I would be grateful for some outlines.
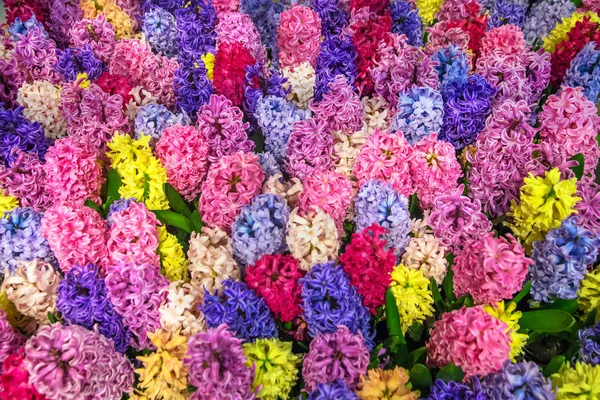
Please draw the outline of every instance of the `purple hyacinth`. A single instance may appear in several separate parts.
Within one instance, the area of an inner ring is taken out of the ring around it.
[[[473,379],[473,387],[463,383],[451,381],[447,383],[438,378],[431,387],[431,391],[427,399],[430,400],[488,400],[487,396],[482,392],[480,382],[475,376]]]
[[[244,86],[244,98],[242,106],[245,113],[250,123],[250,129],[253,133],[258,127],[255,114],[258,103],[263,96],[272,96],[284,99],[292,88],[283,88],[287,80],[280,71],[272,68],[265,74],[261,65],[258,63],[246,67],[245,81]]]
[[[203,314],[209,327],[215,328],[222,324],[227,324],[229,328],[237,337],[246,341],[251,341],[261,338],[274,338],[278,336],[277,326],[264,301],[251,289],[245,283],[226,279],[223,283],[224,288],[221,293],[211,294],[206,292],[204,298],[204,304],[200,306],[200,310]]]
[[[515,364],[507,362],[499,372],[487,375],[482,382],[482,389],[489,399],[500,400],[527,399],[553,399],[552,388],[550,381],[544,378],[538,365],[533,362],[522,362]]]
[[[443,125],[439,137],[440,140],[444,140],[453,144],[455,148],[460,149],[474,142],[484,126],[485,120],[492,111],[491,98],[496,91],[483,77],[477,74],[473,74],[468,77],[466,84],[462,85],[457,82],[453,82],[446,86],[442,92],[445,101]]]
[[[69,46],[69,33],[74,24],[83,18],[83,10],[79,7],[79,3],[71,0],[50,0],[50,12],[49,19],[45,22],[51,39],[55,41],[58,48],[65,48]]]
[[[431,60],[437,62],[436,69],[437,70],[440,83],[440,90],[444,91],[446,86],[454,82],[461,86],[467,83],[469,72],[469,66],[466,54],[462,52],[461,48],[454,44],[452,44],[447,47],[436,50],[431,57]]]
[[[488,24],[488,29],[508,24],[511,24],[523,28],[527,17],[525,16],[527,9],[521,5],[507,0],[496,0]]]
[[[265,174],[265,177],[273,176],[282,173],[281,169],[276,159],[272,153],[268,151],[258,154],[258,159],[259,163]]]
[[[163,9],[171,13],[174,13],[178,9],[184,6],[186,2],[183,0],[142,0],[142,5],[141,9],[146,13],[152,10],[153,8],[158,7]]]
[[[351,40],[347,38],[343,39],[339,36],[330,36],[321,43],[321,50],[319,54],[315,68],[316,79],[315,90],[315,101],[321,101],[324,94],[328,92],[329,88],[329,83],[334,82],[337,75],[345,75],[347,84],[351,86],[354,84],[357,74],[357,70],[355,62],[357,55],[356,50]]]
[[[176,22],[174,15],[159,7],[155,7],[145,13],[142,28],[144,34],[154,53],[161,54],[168,57],[177,57],[178,53],[178,32]]]
[[[271,0],[241,0],[240,8],[241,12],[249,15],[252,21],[258,30],[261,37],[261,42],[267,49],[270,54],[273,67],[279,68],[278,51],[276,36],[279,23],[279,15],[283,10],[282,4]]]
[[[330,383],[324,384],[319,382],[316,386],[316,389],[309,394],[307,400],[337,400],[341,399],[348,400],[358,400],[357,396],[343,381],[338,379]]]
[[[99,77],[103,72],[103,67],[102,62],[95,57],[91,45],[87,45],[72,49],[68,48],[63,50],[56,50],[58,60],[54,67],[55,71],[61,74],[64,80],[70,82],[75,81],[79,73],[86,73],[88,78],[93,81]]]
[[[6,166],[10,167],[17,157],[17,154],[12,150],[19,149],[27,153],[34,153],[41,161],[45,160],[45,154],[49,145],[49,141],[45,138],[44,131],[38,122],[29,122],[22,114],[23,107],[19,107],[13,110],[4,109],[0,104],[0,155]]]
[[[178,31],[179,54],[185,58],[189,62],[195,59],[200,59],[202,55],[209,52],[216,53],[216,39],[217,35],[214,29],[217,21],[217,16],[216,11],[210,0],[190,0],[185,7],[178,8],[175,12],[176,24]]]
[[[335,333],[339,325],[344,325],[354,334],[362,333],[367,347],[371,350],[374,345],[373,340],[374,336],[370,324],[370,314],[368,310],[362,303],[362,298],[350,283],[350,279],[340,266],[330,262],[313,266],[306,276],[299,280],[302,285],[302,302],[303,316],[308,325],[309,332],[312,337],[316,337],[320,333]]]
[[[588,364],[596,365],[600,365],[600,323],[593,326],[583,329],[578,332],[581,359]]]
[[[210,97],[214,92],[214,88],[211,81],[207,78],[205,65],[199,58],[200,62],[193,62],[185,61],[180,64],[179,68],[175,71],[174,76],[173,84],[177,101],[177,108],[186,114],[196,122],[198,109],[209,101]]]
[[[590,42],[582,49],[572,61],[564,79],[564,85],[571,87],[575,87],[580,86],[584,88],[584,93],[588,100],[597,103],[600,101],[600,43]]]
[[[423,44],[423,36],[422,23],[417,11],[408,1],[400,0],[390,2],[389,10],[392,21],[392,32],[396,34],[403,34],[407,36],[408,42],[411,46],[421,47]]]
[[[343,28],[347,26],[349,22],[349,11],[347,5],[341,0],[313,0],[309,3],[313,9],[319,16],[321,20],[321,28],[323,35],[327,38],[333,35],[341,35]]]
[[[124,325],[122,318],[115,310],[108,297],[108,291],[104,280],[100,277],[98,268],[93,263],[85,266],[75,265],[68,271],[60,282],[58,288],[57,308],[68,323],[79,325],[91,330],[96,326],[100,333],[113,341],[117,351],[124,353],[129,345],[131,333]]]

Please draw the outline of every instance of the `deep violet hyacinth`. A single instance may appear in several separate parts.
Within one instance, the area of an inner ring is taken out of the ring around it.
[[[337,36],[329,36],[321,44],[321,50],[317,58],[317,62],[315,67],[316,79],[315,94],[314,98],[317,102],[322,100],[324,94],[328,92],[330,83],[334,81],[337,75],[345,75],[347,84],[353,85],[357,75],[357,71],[355,61],[357,57],[357,53],[351,40]]]
[[[403,34],[407,36],[408,42],[411,46],[421,47],[423,44],[423,34],[422,23],[417,10],[413,7],[409,1],[399,0],[389,2],[390,4],[389,9],[392,20],[392,32],[396,34]]]
[[[600,365],[600,323],[593,326],[580,330],[578,333],[580,349],[580,355],[582,360],[587,363],[595,365]]]
[[[43,129],[38,122],[29,122],[22,114],[23,107],[19,107],[13,110],[5,109],[0,103],[0,156],[7,167],[10,166],[17,156],[13,149],[19,149],[28,153],[34,153],[43,161],[49,144],[45,137]]]
[[[358,400],[358,397],[356,395],[343,381],[338,379],[332,382],[326,384],[322,383],[318,383],[315,390],[309,393],[307,400],[337,400],[341,399],[348,400]]]
[[[483,391],[487,395],[489,399],[500,400],[525,399],[550,399],[554,398],[551,384],[542,374],[538,365],[532,362],[521,362],[515,364],[511,363],[507,363],[499,372],[487,375],[482,382]]]
[[[96,58],[90,45],[86,45],[84,46],[72,49],[68,48],[63,50],[57,50],[56,54],[58,58],[54,68],[62,76],[65,81],[75,81],[80,73],[86,73],[88,79],[93,80],[97,79],[103,72],[103,66],[101,61]]]

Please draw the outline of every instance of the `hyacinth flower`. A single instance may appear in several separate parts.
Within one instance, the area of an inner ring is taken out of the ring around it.
[[[339,0],[315,0],[310,4],[314,11],[318,14],[321,21],[321,30],[324,37],[325,35],[326,40],[336,35],[340,35],[349,22],[349,11],[344,3]]]
[[[279,61],[283,67],[300,64],[305,61],[307,61],[314,66],[319,52],[319,46],[321,35],[321,21],[317,13],[308,7],[300,5],[295,5],[280,14],[280,24],[277,33],[277,43],[279,51]]]
[[[556,399],[575,399],[578,397],[592,397],[600,395],[600,366],[578,362],[573,363],[565,363],[558,372],[552,375],[551,379],[556,395]]]
[[[413,145],[430,134],[439,132],[442,125],[444,112],[442,95],[438,91],[428,87],[415,87],[401,94],[398,100],[397,112],[392,125],[392,130],[397,132],[397,134],[403,133],[408,142]]]
[[[191,124],[191,120],[185,113],[175,114],[170,111],[163,105],[150,103],[146,105],[141,106],[138,111],[134,121],[134,131],[138,139],[143,136],[150,136],[156,140],[160,139],[164,130],[169,127],[176,125],[186,126]]]
[[[160,53],[168,57],[177,57],[178,53],[178,33],[175,16],[161,7],[154,7],[145,14],[142,27],[142,30],[154,53]]]
[[[356,392],[361,399],[384,398],[387,396],[392,396],[392,398],[400,398],[408,400],[418,400],[420,393],[419,391],[411,391],[411,386],[409,383],[409,371],[403,368],[397,366],[391,370],[385,370],[381,368],[371,369],[368,371],[366,376],[361,377],[361,389]]]
[[[85,46],[73,49],[57,50],[57,62],[54,66],[54,69],[62,75],[64,81],[75,81],[79,75],[85,73],[90,80],[95,80],[102,74],[103,70],[102,62],[96,58],[90,45],[85,45]]]
[[[207,76],[207,69],[201,58],[200,61],[184,61],[180,63],[179,68],[175,71],[173,81],[174,88],[178,109],[179,109],[195,120],[197,112],[201,106],[207,103],[214,92],[214,88],[211,82]]]
[[[403,34],[407,36],[408,42],[411,46],[421,47],[423,44],[423,32],[421,18],[417,10],[413,8],[410,2],[402,0],[398,0],[396,1],[391,1],[389,6],[390,16],[392,20],[392,33],[399,34]]]
[[[460,47],[455,44],[451,44],[448,46],[437,49],[431,56],[432,61],[437,62],[436,69],[440,83],[440,90],[445,91],[447,86],[454,82],[460,86],[466,84],[470,68],[468,59],[466,54],[462,51]]]
[[[315,101],[321,101],[324,94],[329,91],[329,84],[335,80],[337,75],[341,75],[345,76],[348,85],[352,86],[356,79],[357,73],[355,61],[357,57],[357,54],[353,44],[349,39],[338,36],[329,36],[320,45],[320,52],[317,58],[315,69],[316,78],[315,91]]]
[[[211,2],[206,0],[192,0],[188,7],[177,7],[175,14],[178,33],[179,55],[188,60],[200,59],[203,54],[216,51],[216,31],[214,30],[217,20],[216,10]]]
[[[580,86],[584,88],[584,94],[587,99],[594,103],[600,102],[600,85],[598,82],[598,76],[600,72],[599,60],[600,50],[597,43],[593,42],[586,45],[571,62],[571,65],[567,71],[563,83],[571,87],[576,87]]]
[[[15,110],[7,109],[0,105],[0,157],[6,167],[10,167],[19,154],[13,150],[18,149],[28,153],[34,153],[40,160],[45,161],[45,154],[50,143],[45,137],[44,130],[38,122],[32,122],[26,119],[23,113],[24,107],[17,107]]]
[[[7,168],[2,164],[0,164],[0,179],[5,189],[5,195],[11,196],[18,199],[20,204],[25,207],[30,207],[38,212],[42,212],[48,209],[51,204],[51,200],[45,187],[45,176],[44,167],[42,163],[35,154],[30,153],[26,153],[16,148],[13,152],[16,158],[11,167]]]
[[[362,127],[362,104],[358,95],[343,75],[338,75],[328,85],[328,89],[327,93],[323,95],[321,101],[311,101],[309,105],[315,119],[325,121],[327,129],[334,131],[340,131],[348,135],[360,130]]]

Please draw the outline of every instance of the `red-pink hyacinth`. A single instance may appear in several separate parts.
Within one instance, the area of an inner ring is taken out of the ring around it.
[[[318,170],[327,171],[333,169],[333,136],[326,126],[324,121],[312,118],[295,122],[288,140],[288,144],[286,152],[286,170],[292,177],[296,177],[303,180],[308,176]]]
[[[512,24],[508,24],[493,28],[486,32],[481,40],[481,51],[480,56],[484,57],[493,52],[497,52],[503,55],[523,55],[528,47],[524,37],[524,35],[520,28]]]
[[[564,87],[556,94],[549,96],[539,116],[539,120],[541,125],[539,133],[542,141],[558,145],[556,149],[568,159],[581,152],[585,159],[585,174],[592,173],[598,161],[600,154],[600,149],[595,137],[600,129],[600,117],[598,117],[596,105],[584,96],[582,87],[573,88]]]
[[[71,137],[58,139],[48,150],[44,167],[46,177],[45,184],[46,190],[54,203],[66,201],[72,201],[78,203],[82,203],[89,199],[97,203],[101,203],[100,190],[105,180],[98,152],[91,144]]]
[[[254,142],[248,139],[246,130],[250,125],[243,122],[243,113],[238,107],[234,106],[230,100],[222,95],[211,95],[208,103],[201,106],[197,113],[198,117],[197,125],[198,129],[204,138],[209,149],[208,160],[212,163],[216,163],[222,156],[234,154],[238,152],[251,152],[254,148]]]
[[[459,252],[466,241],[479,239],[489,232],[492,228],[492,224],[482,212],[480,202],[476,199],[471,199],[460,194],[464,191],[464,185],[459,185],[457,188],[448,194],[439,196],[434,200],[434,204],[429,219],[429,224],[433,231],[435,237],[439,239],[441,244],[455,253]]]
[[[21,348],[9,355],[0,367],[0,399],[5,400],[11,400],[15,399],[24,400],[46,400],[46,397],[38,392],[34,386],[29,383],[29,374],[24,367],[24,347]]]
[[[30,207],[39,212],[45,211],[52,203],[45,186],[45,174],[43,165],[34,153],[27,153],[15,148],[16,158],[11,167],[7,167],[2,163],[0,166],[0,179],[1,185],[9,195],[19,198],[20,202],[23,207]]]
[[[90,45],[95,56],[102,62],[109,62],[113,56],[115,44],[115,34],[114,29],[111,24],[106,21],[105,13],[101,13],[94,19],[83,19],[76,22],[71,29],[69,33],[70,37],[70,42],[73,47],[81,47],[86,45]]]
[[[305,387],[309,392],[314,390],[319,383],[326,384],[340,379],[351,389],[356,388],[360,381],[360,377],[366,373],[369,362],[369,353],[361,333],[355,335],[350,332],[347,327],[342,325],[338,327],[336,332],[325,334],[319,333],[310,344],[310,349],[303,362],[302,375],[305,381]]]
[[[154,332],[161,327],[159,307],[167,299],[169,282],[160,272],[160,266],[135,262],[134,264],[120,263],[107,267],[105,280],[108,291],[108,296],[116,311],[123,317],[123,321],[133,334],[131,345],[139,350],[152,347],[152,344],[146,333]]]
[[[222,15],[229,12],[235,12],[239,11],[240,4],[240,0],[213,0],[213,5],[215,8],[218,16],[220,19]]]
[[[208,171],[209,163],[208,155],[209,151],[209,147],[205,138],[198,129],[191,126],[186,126],[177,125],[166,128],[163,132],[161,137],[156,145],[156,154],[161,161],[167,172],[168,180],[173,186],[186,200],[191,201],[200,193],[202,183]]]
[[[303,184],[303,191],[299,198],[298,207],[302,213],[309,213],[313,207],[318,207],[331,216],[335,222],[337,226],[341,226],[351,205],[353,196],[353,191],[352,184],[347,177],[339,173],[332,171],[316,171],[306,178]]]
[[[85,265],[92,263],[104,267],[108,260],[106,241],[108,236],[106,222],[95,210],[82,204],[57,203],[45,212],[41,224],[42,233],[46,238],[51,249],[55,255],[61,269],[67,272],[74,264]]]
[[[516,102],[509,100],[497,107],[486,121],[486,126],[478,136],[475,146],[475,153],[468,152],[466,156],[471,165],[469,172],[469,189],[471,196],[481,202],[483,211],[495,218],[509,211],[511,200],[517,199],[519,195],[519,190],[529,170],[526,166],[530,161],[533,153],[533,141],[536,131],[529,123],[531,113],[527,103],[523,100]]]
[[[26,339],[17,329],[11,326],[7,319],[5,311],[0,309],[0,372],[2,372],[3,368],[2,364],[10,355],[14,353],[25,343]]]
[[[280,21],[277,33],[277,43],[279,50],[279,61],[283,67],[298,65],[305,61],[309,61],[312,66],[315,66],[317,57],[320,51],[321,29],[321,20],[317,13],[307,6],[299,5],[295,5],[280,14]]]
[[[400,93],[411,87],[430,87],[437,90],[439,83],[438,74],[435,68],[437,64],[418,47],[410,46],[405,35],[389,34],[388,40],[380,41],[378,49],[378,60],[371,72],[374,85],[375,92],[384,98],[395,109]]]
[[[444,313],[440,320],[436,321],[430,333],[431,337],[427,344],[428,352],[427,361],[428,365],[441,368],[451,363],[461,368],[465,374],[466,378],[477,376],[481,377],[500,370],[509,357],[510,351],[510,338],[507,332],[507,325],[484,311],[482,306],[464,308]]]
[[[380,180],[390,184],[395,190],[408,197],[414,192],[413,183],[410,170],[410,160],[412,156],[412,148],[401,133],[393,134],[387,131],[376,130],[367,140],[356,159],[353,172],[357,179],[359,187],[369,180]]]
[[[461,167],[456,157],[456,153],[453,145],[448,142],[437,139],[437,134],[435,133],[418,142],[413,148],[410,160],[410,167],[414,186],[422,207],[427,208],[431,208],[436,197],[449,192],[458,186],[458,180],[462,175]]]
[[[155,215],[147,209],[144,203],[133,202],[124,210],[111,213],[111,224],[108,235],[107,244],[108,253],[112,264],[120,262],[129,263],[146,263],[157,266],[161,264],[157,252],[159,241],[159,234],[156,227],[159,223]]]
[[[265,48],[262,44],[260,34],[249,15],[244,13],[227,11],[219,15],[219,20],[215,27],[215,31],[217,35],[217,49],[221,43],[241,43],[250,53],[260,65],[266,66],[267,62],[267,56]]]
[[[250,203],[253,197],[260,193],[264,177],[264,173],[258,161],[258,157],[252,153],[238,153],[220,158],[218,163],[211,165],[206,179],[202,185],[201,195],[198,207],[205,223],[211,227],[216,226],[229,233],[232,224],[243,206]]]
[[[309,106],[313,113],[315,119],[326,121],[327,128],[331,131],[339,131],[347,135],[351,135],[355,132],[361,130],[363,123],[363,105],[359,96],[347,82],[347,78],[343,75],[337,75],[334,81],[328,84],[329,90],[323,95],[323,99],[319,102],[311,101]]]
[[[528,272],[528,266],[534,264],[532,260],[526,257],[524,248],[508,233],[507,238],[501,237],[495,237],[491,232],[480,239],[467,242],[461,252],[456,256],[453,267],[454,275],[454,290],[457,297],[470,293],[476,304],[492,304],[510,298],[521,289]]]

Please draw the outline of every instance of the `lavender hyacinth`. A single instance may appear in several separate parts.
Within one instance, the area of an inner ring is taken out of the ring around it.
[[[45,138],[44,131],[38,122],[29,122],[22,114],[23,107],[19,107],[13,110],[4,109],[0,103],[0,155],[6,166],[10,167],[17,157],[17,154],[12,150],[19,149],[27,153],[34,153],[41,161],[45,160],[45,154],[49,144],[48,140]]]
[[[584,93],[588,100],[598,104],[600,100],[600,45],[594,42],[590,42],[582,49],[572,61],[564,79],[564,85],[572,87],[576,87],[580,86],[584,88]]]
[[[285,99],[291,88],[283,88],[287,80],[280,71],[272,68],[265,74],[262,64],[257,63],[246,67],[245,81],[244,86],[244,100],[242,104],[245,113],[250,123],[250,128],[252,132],[258,130],[258,125],[255,114],[259,102],[263,96],[273,96]]]
[[[406,35],[408,42],[411,46],[421,47],[423,44],[423,34],[422,23],[417,10],[412,7],[408,1],[400,0],[395,0],[390,3],[389,9],[392,20],[392,32],[396,34],[402,34]]]
[[[593,326],[583,329],[578,332],[581,359],[588,364],[596,365],[600,365],[600,323]]]
[[[332,382],[326,384],[320,383],[316,384],[316,389],[309,394],[307,400],[337,400],[341,399],[348,400],[358,400],[358,398],[354,392],[341,380],[338,379]]]
[[[276,159],[272,153],[268,151],[258,154],[258,159],[259,163],[265,174],[266,178],[282,173],[281,169]]]
[[[500,400],[525,399],[550,399],[554,398],[550,381],[544,378],[537,364],[533,362],[522,362],[515,364],[507,362],[499,372],[488,375],[482,382],[483,391],[487,395],[489,399]]]
[[[493,8],[491,14],[488,24],[489,29],[507,24],[511,24],[522,28],[526,20],[526,15],[527,8],[521,5],[508,0],[496,0]]]
[[[320,102],[329,89],[329,83],[334,82],[337,75],[344,75],[349,86],[353,85],[357,75],[357,71],[355,63],[357,56],[356,50],[351,40],[347,38],[343,39],[339,36],[329,36],[321,44],[321,50],[319,54],[315,68],[316,79],[315,90],[315,101]]]
[[[88,78],[92,81],[96,79],[102,74],[103,70],[102,62],[95,57],[91,45],[86,45],[84,46],[72,49],[68,48],[63,50],[57,50],[56,52],[58,60],[54,67],[55,71],[61,74],[61,75],[65,81],[71,82],[76,80],[78,75],[82,73],[86,73]]]
[[[240,5],[241,12],[248,14],[254,24],[257,28],[261,37],[261,41],[268,50],[271,56],[272,65],[276,68],[279,67],[277,42],[276,37],[277,29],[279,25],[279,14],[284,10],[280,3],[269,0],[242,0]]]
[[[408,142],[413,145],[422,139],[435,132],[439,132],[443,121],[444,107],[442,96],[438,91],[428,87],[412,88],[400,95],[398,103],[398,110],[393,122],[392,131],[402,131]]]
[[[134,130],[137,138],[144,136],[150,136],[154,139],[159,139],[166,128],[175,125],[190,125],[192,120],[184,113],[177,115],[171,112],[164,106],[160,104],[151,104],[153,103],[142,106],[139,110],[134,122]]]
[[[573,2],[569,0],[542,0],[533,5],[529,11],[527,20],[523,28],[523,32],[527,43],[531,45],[548,35],[553,28],[563,19],[571,15],[577,8]]]
[[[41,214],[29,208],[23,208],[17,207],[10,211],[5,213],[4,217],[0,219],[0,265],[2,269],[0,272],[2,274],[7,267],[10,273],[16,268],[18,261],[31,261],[35,259],[39,259],[48,262],[53,261],[54,257],[46,240],[42,234],[41,229]]]
[[[154,53],[161,54],[168,57],[177,57],[178,53],[178,32],[176,22],[174,15],[159,7],[155,7],[145,13],[142,28],[144,34]]]

